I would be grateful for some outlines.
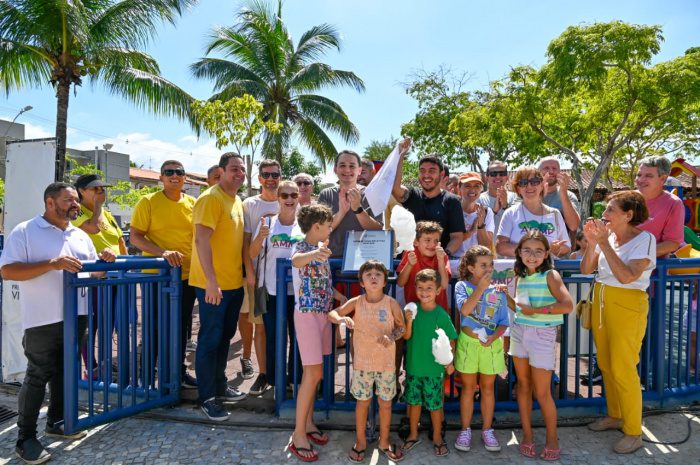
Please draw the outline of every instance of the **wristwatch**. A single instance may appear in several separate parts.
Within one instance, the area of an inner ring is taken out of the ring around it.
[[[479,226],[477,226],[477,229],[484,229],[486,225],[484,224],[486,223],[483,224]]]
[[[352,210],[354,214],[360,214],[365,211],[361,204],[357,209],[353,210]]]

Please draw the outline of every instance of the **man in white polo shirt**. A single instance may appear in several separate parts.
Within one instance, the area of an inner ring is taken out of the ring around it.
[[[24,331],[23,346],[28,361],[26,373],[18,398],[18,439],[15,453],[27,463],[43,463],[51,458],[37,438],[37,419],[45,394],[46,383],[50,385],[50,402],[47,416],[46,435],[67,439],[77,439],[85,436],[85,432],[66,435],[63,428],[63,361],[63,270],[76,273],[82,268],[81,260],[96,260],[98,256],[90,238],[85,232],[71,225],[70,221],[75,220],[79,214],[80,206],[78,195],[74,187],[65,183],[53,183],[47,187],[44,193],[45,213],[17,225],[8,236],[0,260],[0,272],[3,279],[19,282],[22,323]],[[84,337],[87,324],[87,298],[79,298],[78,307],[78,332],[80,339]],[[108,249],[99,257],[112,262],[117,257]]]

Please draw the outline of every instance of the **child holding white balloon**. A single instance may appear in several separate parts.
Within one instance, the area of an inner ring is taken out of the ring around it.
[[[436,301],[441,284],[440,276],[434,269],[423,269],[416,274],[415,283],[418,310],[414,320],[412,311],[405,312],[406,330],[403,338],[407,340],[406,373],[407,371],[405,398],[408,408],[410,432],[402,446],[403,451],[409,451],[419,443],[418,426],[422,406],[429,410],[433,427],[433,442],[435,456],[447,456],[450,450],[442,439],[443,403],[443,382],[445,374],[450,375],[455,371],[452,362],[445,366],[437,363],[433,348],[433,339],[438,339],[436,329],[442,329],[450,342],[447,349],[452,353],[457,334],[449,315]]]

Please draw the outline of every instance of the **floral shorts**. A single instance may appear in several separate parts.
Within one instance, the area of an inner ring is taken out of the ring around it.
[[[406,378],[406,383],[404,397],[407,404],[412,406],[421,405],[429,411],[439,410],[443,408],[443,376],[415,376],[408,374]]]
[[[353,372],[352,380],[350,390],[351,394],[358,400],[362,401],[372,399],[372,386],[374,385],[376,395],[381,399],[385,401],[391,401],[394,397],[396,393],[396,375],[394,371],[367,371],[359,370]]]

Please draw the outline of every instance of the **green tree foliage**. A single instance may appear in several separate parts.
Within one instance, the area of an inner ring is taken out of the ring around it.
[[[4,206],[5,187],[5,183],[3,179],[0,178],[0,207]]]
[[[301,152],[295,146],[288,155],[284,157],[281,163],[281,173],[283,179],[291,179],[296,175],[300,173],[305,173],[310,175],[314,180],[314,194],[318,194],[320,192],[320,188],[322,169],[318,164],[307,161]]]
[[[479,161],[480,150],[474,146],[463,143],[459,140],[452,137],[449,130],[450,122],[466,108],[472,104],[474,96],[463,89],[469,77],[465,74],[458,76],[448,69],[442,67],[437,70],[429,72],[423,71],[418,72],[406,86],[406,93],[416,100],[418,107],[418,112],[412,120],[402,126],[401,131],[402,135],[412,137],[415,148],[421,153],[434,153],[442,157],[444,162],[451,167],[466,165],[471,169],[483,171]]]
[[[387,158],[398,143],[398,139],[391,137],[389,139],[382,141],[376,140],[372,140],[364,150],[364,157],[373,161],[383,161]],[[418,161],[409,159],[411,156],[410,151],[404,158],[402,169],[402,179],[404,183],[410,185],[417,184],[418,172]]]
[[[206,47],[206,54],[220,53],[224,58],[212,57],[202,58],[190,67],[194,77],[213,80],[215,94],[209,99],[225,101],[248,93],[264,104],[263,120],[282,124],[281,132],[266,134],[262,151],[265,157],[281,161],[294,135],[324,165],[334,158],[337,151],[326,131],[338,134],[345,142],[354,143],[359,139],[359,132],[338,103],[317,93],[325,88],[349,86],[360,92],[364,90],[364,82],[352,72],[337,70],[317,60],[332,49],[340,50],[340,35],[335,28],[327,24],[315,26],[303,33],[295,46],[282,19],[280,0],[276,12],[263,2],[253,1],[238,14],[236,24],[230,27],[221,27],[214,30]]]
[[[629,154],[671,153],[697,143],[700,97],[700,51],[692,48],[683,56],[651,66],[651,59],[659,52],[662,39],[661,27],[628,24],[616,21],[570,27],[550,43],[547,52],[547,62],[539,69],[528,66],[514,67],[506,78],[492,83],[489,90],[477,105],[467,108],[453,121],[451,129],[455,139],[467,145],[489,133],[473,122],[481,115],[490,120],[489,129],[505,135],[504,141],[512,148],[510,161],[516,163],[534,162],[545,154],[556,153],[571,163],[573,177],[581,194],[583,218],[589,216],[591,199],[596,185],[607,177],[611,164],[620,167]],[[591,184],[585,187],[580,176],[583,168],[593,169]]]
[[[245,94],[240,97],[235,97],[225,102],[217,100],[211,101],[195,101],[192,105],[192,111],[194,116],[202,125],[204,129],[214,137],[218,148],[232,145],[239,154],[246,156],[246,176],[249,196],[252,177],[252,169],[256,153],[264,138],[268,134],[278,134],[282,124],[263,120],[264,106],[251,95]]]
[[[56,180],[64,179],[67,123],[70,90],[82,85],[84,77],[89,77],[92,83],[101,83],[107,90],[155,113],[187,119],[191,97],[175,85],[161,77],[158,65],[153,58],[138,49],[146,46],[162,22],[174,23],[184,10],[194,4],[197,0],[111,0],[89,1],[3,0],[0,4],[0,67],[2,74],[0,84],[6,93],[28,87],[41,87],[48,83],[54,88],[57,104],[56,130],[57,146]]]

